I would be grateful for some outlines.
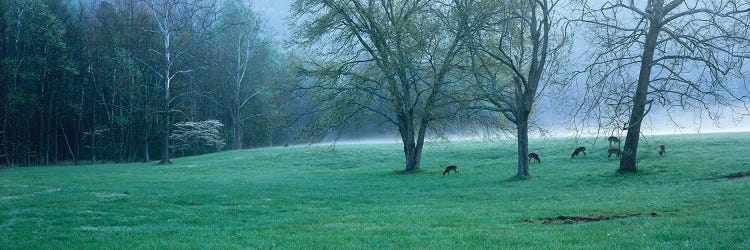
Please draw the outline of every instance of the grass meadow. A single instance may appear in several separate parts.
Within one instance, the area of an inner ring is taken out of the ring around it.
[[[750,172],[750,133],[648,136],[641,142],[639,174],[617,174],[618,160],[607,160],[607,141],[601,138],[531,139],[530,148],[541,156],[541,164],[533,163],[530,168],[532,179],[515,180],[516,162],[514,141],[430,143],[425,146],[421,172],[403,175],[403,154],[398,144],[319,146],[254,149],[174,159],[174,164],[165,166],[152,163],[116,164],[0,169],[0,249],[163,249],[167,248],[254,249],[566,249],[750,249],[750,178],[742,177]],[[576,146],[587,146],[587,158],[571,159],[570,155]],[[460,174],[440,175],[446,165],[459,165]],[[667,155],[660,158],[657,152],[660,144],[667,144]]]

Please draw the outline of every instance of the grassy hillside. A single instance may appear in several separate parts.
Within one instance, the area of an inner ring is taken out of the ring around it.
[[[531,165],[532,180],[515,181],[515,145],[511,142],[464,142],[427,144],[420,173],[402,175],[403,156],[399,145],[351,145],[331,147],[297,147],[234,151],[195,157],[175,159],[173,165],[132,164],[0,169],[0,249],[30,248],[149,248],[247,248],[302,249],[411,248],[433,249],[494,248],[523,248],[534,249],[567,248],[631,249],[638,248],[697,248],[750,249],[750,177],[727,179],[726,175],[750,172],[750,133],[647,137],[643,142],[638,174],[617,174],[618,161],[606,159],[607,141],[588,139],[547,139],[530,141],[531,150],[540,154],[542,163]],[[589,147],[588,158],[571,160],[570,155],[576,146]],[[446,165],[459,165],[460,175],[440,176]],[[659,157],[657,153],[659,144],[667,144],[667,157]]]

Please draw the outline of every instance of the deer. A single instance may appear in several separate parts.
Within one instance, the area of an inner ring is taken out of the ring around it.
[[[614,136],[609,136],[607,140],[609,141],[609,147],[612,148],[612,144],[613,142],[618,144],[618,149],[620,144],[620,139],[618,137]]]
[[[444,173],[443,171],[443,176],[444,176],[450,172],[450,171],[454,171],[457,175],[459,172],[457,168],[457,166],[453,165],[450,166],[446,167]]]
[[[610,148],[608,151],[608,159],[611,159],[613,154],[617,156],[615,157],[620,157],[621,155],[621,150],[618,148]]]
[[[665,151],[665,146],[663,143],[661,146],[660,144],[660,149],[659,154],[660,156],[664,156],[666,152]]]
[[[541,162],[538,154],[532,152],[528,154],[529,162],[531,162],[533,160],[537,162],[538,163],[540,163]]]
[[[579,153],[583,153],[585,157],[586,155],[586,147],[579,147],[575,149],[571,156],[571,160],[572,159],[576,156],[579,156]]]

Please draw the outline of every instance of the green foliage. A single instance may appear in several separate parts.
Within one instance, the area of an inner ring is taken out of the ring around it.
[[[0,0],[0,115],[5,133],[0,149],[6,157],[2,160],[2,165],[47,165],[55,162],[78,159],[132,161],[150,158],[145,153],[163,144],[155,136],[167,134],[163,114],[174,114],[172,123],[215,119],[233,127],[235,123],[225,101],[234,101],[233,94],[239,92],[245,94],[240,101],[242,120],[252,120],[253,124],[246,126],[247,145],[267,144],[273,132],[278,142],[294,135],[279,136],[285,115],[292,112],[287,110],[271,115],[265,110],[282,105],[269,100],[268,85],[285,75],[279,59],[283,57],[261,28],[263,22],[247,1],[235,0],[207,1],[76,1],[54,0]],[[235,89],[227,72],[237,70],[238,39],[253,47],[241,90]],[[173,12],[168,15],[170,43],[167,48],[157,22],[165,20],[153,16],[152,7],[159,9],[160,3]],[[170,98],[165,97],[165,70],[169,66],[170,70]],[[164,49],[170,49],[170,62],[165,63]],[[231,16],[223,24],[216,20],[224,14]],[[225,2],[226,12],[216,13]],[[166,112],[164,104],[168,104],[171,112]]]
[[[353,249],[369,248],[490,249],[561,249],[576,248],[599,249],[746,249],[750,247],[750,199],[749,178],[725,179],[727,175],[749,171],[750,161],[748,141],[750,133],[646,137],[640,152],[639,173],[622,175],[614,172],[619,162],[606,159],[607,142],[600,138],[530,140],[530,148],[541,155],[542,164],[531,164],[534,175],[528,180],[515,181],[515,144],[508,142],[477,142],[433,143],[426,145],[423,166],[418,174],[401,174],[401,145],[358,145],[330,147],[296,147],[235,151],[195,157],[174,159],[174,165],[135,164],[1,169],[0,174],[0,244],[5,248],[78,248]],[[632,215],[641,215],[602,221],[573,224],[544,224],[544,218]],[[586,158],[571,160],[569,155],[576,146],[587,146],[590,152]],[[459,165],[460,174],[440,176],[446,165]],[[667,144],[667,156],[659,157],[657,151],[660,144]]]
[[[4,73],[0,75],[0,79],[4,82],[6,82],[17,77],[18,71],[18,67],[19,63],[18,60],[10,58],[6,58],[0,61],[0,72]]]
[[[424,139],[428,133],[441,134],[445,132],[437,130],[439,123],[453,116],[450,111],[458,109],[454,94],[462,91],[452,86],[462,83],[459,62],[466,50],[463,40],[470,32],[451,23],[457,13],[453,5],[440,1],[398,1],[385,3],[373,1],[332,1],[296,0],[292,6],[293,25],[296,29],[293,42],[303,63],[297,71],[300,78],[299,92],[305,92],[313,101],[302,113],[308,115],[316,124],[311,134],[326,137],[352,131],[346,127],[354,123],[387,124],[394,134],[398,133],[403,140],[407,171],[419,168]]]
[[[64,37],[66,31],[65,27],[55,14],[50,11],[46,4],[38,0],[30,0],[26,2],[21,24],[21,36],[20,40],[23,44],[23,51],[29,54],[19,54],[29,62],[24,69],[26,79],[31,81],[46,80],[41,78],[47,72],[53,72],[56,70],[66,70],[70,68],[67,60],[67,46]]]

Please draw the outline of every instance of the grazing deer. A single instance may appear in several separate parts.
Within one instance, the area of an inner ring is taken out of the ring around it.
[[[533,160],[537,162],[538,163],[540,163],[541,162],[538,154],[532,152],[528,154],[529,162],[531,162]]]
[[[452,165],[447,167],[446,168],[444,172],[443,171],[443,176],[450,172],[451,171],[453,171],[458,174],[459,172],[457,168],[457,166]]]
[[[571,156],[571,159],[575,157],[575,156],[579,156],[580,153],[583,153],[585,157],[586,155],[586,147],[579,147],[575,149]]]
[[[665,146],[663,143],[661,146],[660,144],[660,149],[659,154],[660,156],[664,156],[666,152],[665,151]]]
[[[608,151],[608,159],[611,159],[613,154],[617,156],[615,157],[620,157],[621,155],[621,150],[618,148],[610,148]]]
[[[620,142],[619,138],[615,136],[611,136],[607,139],[609,142],[609,146],[611,149],[613,142],[618,144],[618,148],[619,148]]]

